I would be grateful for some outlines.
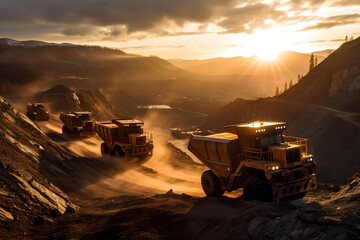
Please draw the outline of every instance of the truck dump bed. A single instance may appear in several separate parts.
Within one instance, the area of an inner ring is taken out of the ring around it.
[[[68,126],[73,127],[72,124],[73,123],[72,118],[75,118],[75,115],[71,113],[67,114],[63,113],[60,113],[60,119],[64,124]]]
[[[220,133],[203,136],[193,135],[190,138],[188,147],[190,151],[196,155],[200,160],[217,174],[220,176],[226,176],[235,171],[238,165],[237,155],[238,151],[237,140],[238,136],[235,134],[224,132],[225,133]]]
[[[111,143],[115,141],[115,137],[118,135],[119,131],[119,126],[114,123],[111,121],[104,121],[102,122],[97,122],[95,125],[95,130],[98,134],[104,141],[104,142]]]

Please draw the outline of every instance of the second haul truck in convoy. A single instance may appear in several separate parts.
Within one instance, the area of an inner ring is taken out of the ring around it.
[[[71,112],[69,113],[60,113],[60,119],[64,124],[62,128],[63,135],[64,134],[66,134],[76,136],[85,136],[90,137],[95,135],[94,127],[95,123],[95,121],[91,119],[92,112]]]
[[[95,130],[98,134],[104,141],[101,145],[101,151],[102,155],[109,155],[117,157],[125,156],[131,158],[148,158],[152,156],[154,145],[153,147],[152,133],[146,133],[143,128],[144,122],[140,120],[132,119],[116,119],[111,121],[107,121],[97,122],[95,126]]]

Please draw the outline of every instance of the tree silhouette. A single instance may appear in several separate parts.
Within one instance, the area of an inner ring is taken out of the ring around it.
[[[344,42],[348,42],[348,35],[346,35],[344,41]]]
[[[309,71],[311,71],[314,67],[314,56],[312,52],[309,63]]]
[[[354,38],[352,34],[350,37],[350,41],[354,40]]]
[[[284,92],[288,89],[287,82],[285,82]]]
[[[289,89],[290,88],[293,86],[293,82],[291,78],[289,85]]]
[[[276,88],[275,96],[278,96],[280,94],[278,86]]]
[[[318,60],[316,55],[314,65],[315,66],[319,65],[318,64]]]

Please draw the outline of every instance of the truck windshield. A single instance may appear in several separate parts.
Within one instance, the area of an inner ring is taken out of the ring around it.
[[[282,136],[280,135],[273,135],[271,136],[267,136],[261,137],[260,142],[263,147],[274,145],[282,143]]]
[[[128,127],[124,129],[125,133],[128,134],[140,134],[141,132],[141,128],[139,127]]]
[[[90,116],[88,115],[82,115],[78,117],[79,120],[84,121],[89,121],[90,120]]]

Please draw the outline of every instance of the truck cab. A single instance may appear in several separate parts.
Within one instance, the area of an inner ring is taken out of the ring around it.
[[[26,115],[32,120],[39,121],[47,121],[50,119],[49,112],[46,107],[44,103],[28,103],[26,107],[27,109]]]

